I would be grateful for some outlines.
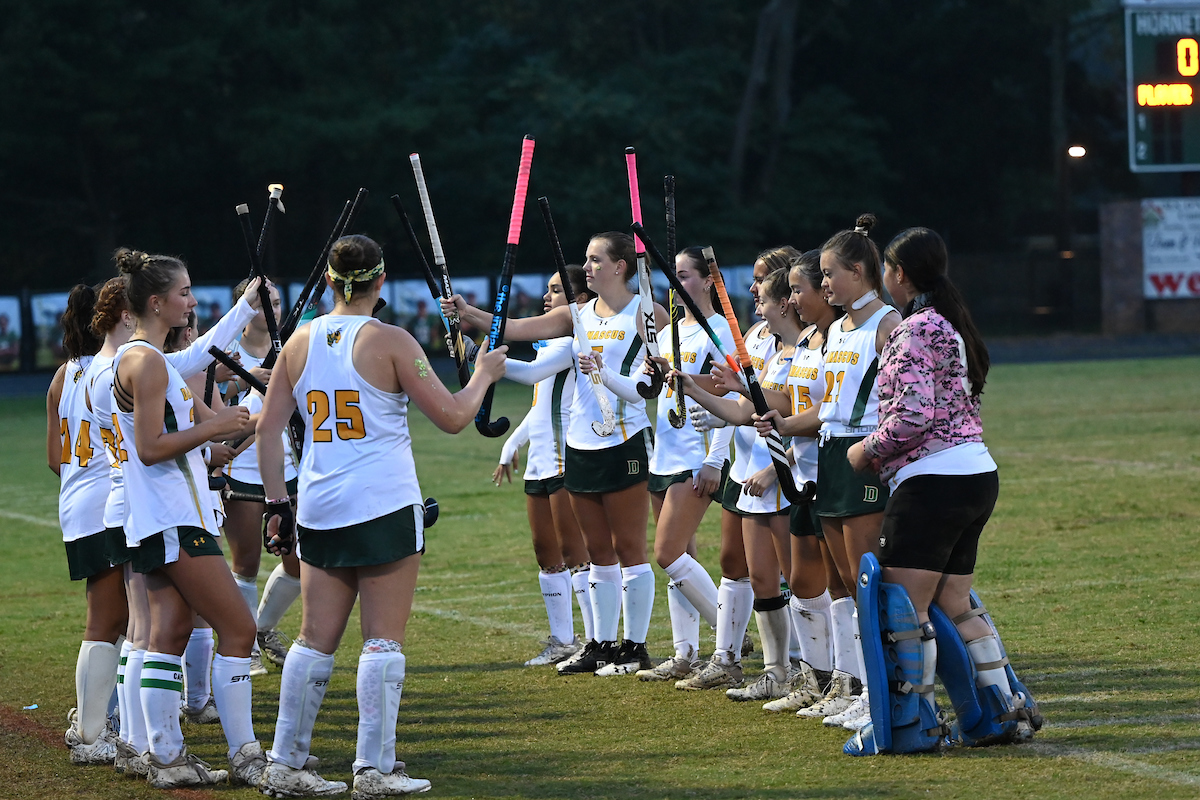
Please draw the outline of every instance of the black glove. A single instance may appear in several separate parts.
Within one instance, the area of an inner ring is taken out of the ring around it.
[[[295,543],[295,519],[290,500],[285,500],[266,504],[266,511],[263,516],[262,529],[264,545],[268,551],[277,554],[291,553]],[[278,531],[273,537],[268,528],[271,517],[279,517],[279,526]],[[272,541],[278,542],[273,548]]]

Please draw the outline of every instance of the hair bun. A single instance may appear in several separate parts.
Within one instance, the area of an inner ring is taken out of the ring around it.
[[[857,217],[855,225],[854,232],[869,236],[871,229],[877,224],[877,217],[871,213],[865,213]]]
[[[132,274],[140,271],[148,265],[150,259],[144,252],[132,250],[125,248],[119,248],[114,255],[114,260],[118,269],[121,274]]]

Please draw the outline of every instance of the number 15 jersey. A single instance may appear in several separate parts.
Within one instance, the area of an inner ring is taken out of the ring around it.
[[[404,393],[387,393],[369,384],[354,368],[352,356],[356,336],[371,317],[325,315],[310,322],[307,361],[292,393],[305,418],[306,430],[298,484],[297,524],[309,529],[330,530],[369,521],[423,501],[417,479],[407,420],[408,395]]]

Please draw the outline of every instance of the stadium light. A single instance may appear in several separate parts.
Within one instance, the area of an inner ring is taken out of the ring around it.
[[[1086,155],[1087,151],[1085,147],[1080,145],[1071,145],[1067,151],[1068,155],[1072,158],[1078,159],[1082,158]]]

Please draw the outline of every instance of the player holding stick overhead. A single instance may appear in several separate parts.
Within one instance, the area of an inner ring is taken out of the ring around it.
[[[437,378],[420,346],[406,330],[374,321],[371,315],[385,280],[382,252],[373,240],[358,235],[340,238],[332,248],[327,279],[336,300],[332,312],[300,328],[285,346],[273,374],[257,429],[259,464],[268,500],[262,533],[271,552],[297,547],[301,560],[303,616],[300,635],[288,651],[281,680],[279,716],[261,790],[275,796],[322,796],[345,791],[346,785],[305,769],[313,728],[351,610],[360,594],[363,646],[358,665],[359,718],[354,781],[355,796],[374,798],[428,790],[430,782],[409,777],[395,753],[397,716],[405,674],[404,638],[424,543],[424,507],[416,476],[407,419],[409,399],[441,429],[454,434],[470,424],[487,388],[504,374],[505,348],[479,354],[469,385],[453,396]],[[307,418],[295,515],[285,487],[282,433],[297,406]]]
[[[636,388],[645,352],[638,297],[627,286],[635,268],[634,242],[628,234],[612,231],[591,237],[586,253],[585,269],[588,289],[598,295],[579,312],[594,350],[576,357],[576,385],[567,440],[565,483],[583,532],[592,563],[590,582],[595,634],[578,655],[559,665],[561,674],[593,672],[599,675],[629,674],[652,666],[645,646],[654,595],[654,580],[647,557],[645,531],[649,514],[646,487],[650,429],[644,401]],[[509,339],[531,341],[568,335],[572,330],[570,309],[561,306],[539,317],[511,319],[508,324]],[[616,428],[611,437],[597,435],[591,424],[602,416],[588,377],[598,369],[615,412]],[[442,307],[447,314],[456,311],[473,326],[488,327],[492,315],[470,306],[457,295]],[[666,311],[656,304],[653,311],[660,327],[667,323]],[[623,607],[625,623],[624,642],[617,643],[618,623]]]
[[[652,287],[644,242],[635,235],[640,307],[641,318],[640,322],[645,334],[645,343],[649,357],[658,358],[660,354],[657,335],[657,329],[662,326],[655,318]],[[633,147],[626,147],[626,161],[631,207],[632,221],[641,225],[642,217],[635,151]],[[664,372],[657,362],[651,361],[651,383],[647,386],[638,386],[638,394],[647,399],[655,397],[660,393]]]
[[[879,361],[879,420],[877,429],[847,449],[848,464],[857,471],[877,471],[891,490],[883,520],[878,561],[870,552],[862,557],[859,587],[859,610],[870,695],[870,724],[845,744],[845,753],[856,755],[936,749],[944,743],[934,698],[935,665],[959,716],[958,738],[970,746],[1028,739],[1042,722],[1035,703],[1015,675],[988,615],[971,588],[979,537],[995,505],[999,487],[996,466],[981,438],[980,399],[989,368],[988,352],[959,293],[947,276],[947,252],[941,237],[927,228],[911,228],[899,234],[885,249],[883,282],[890,295],[904,308],[904,319],[887,337]]]
[[[588,585],[590,574],[587,550],[564,484],[566,436],[570,421],[570,409],[575,389],[573,336],[565,336],[538,343],[534,362],[507,360],[505,378],[535,386],[531,411],[506,441],[492,480],[497,486],[519,468],[518,450],[525,442],[529,444],[524,483],[527,510],[539,572],[538,577],[551,630],[542,652],[524,663],[527,667],[560,663],[583,647],[574,633],[571,603],[572,592],[579,602],[586,641],[593,637],[593,624]],[[550,277],[544,299],[545,313],[571,302],[587,302],[591,297],[582,265],[566,265]]]

